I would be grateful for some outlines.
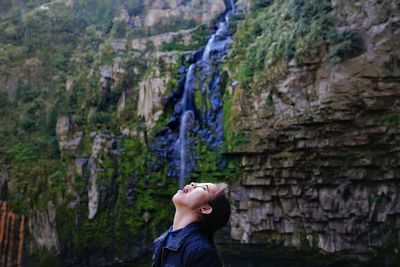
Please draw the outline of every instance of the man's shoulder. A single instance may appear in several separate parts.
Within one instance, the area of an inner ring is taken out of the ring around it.
[[[155,245],[160,243],[164,243],[164,240],[167,238],[169,231],[167,231],[163,233],[153,241],[154,246]]]
[[[186,258],[185,262],[187,263],[187,266],[204,266],[221,267],[222,263],[216,248],[208,240],[203,234],[198,236],[194,236],[189,240],[187,240],[185,252]]]
[[[215,250],[215,248],[210,242],[204,234],[199,232],[190,236],[185,243],[186,243],[186,246],[190,249],[205,251],[208,251]]]

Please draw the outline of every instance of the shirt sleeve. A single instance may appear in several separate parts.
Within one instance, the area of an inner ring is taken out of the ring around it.
[[[191,258],[191,262],[190,266],[193,267],[221,267],[223,266],[222,262],[218,253],[215,249],[199,248],[194,254]]]

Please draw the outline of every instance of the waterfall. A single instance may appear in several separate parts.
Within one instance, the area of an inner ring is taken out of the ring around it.
[[[194,114],[192,110],[193,104],[192,105],[193,92],[195,85],[195,64],[191,64],[189,68],[186,76],[184,90],[181,102],[182,113],[180,125],[179,136],[178,143],[179,141],[180,161],[180,173],[179,177],[180,189],[184,186],[186,175],[186,162],[187,158],[186,153],[186,132],[193,127],[194,118]]]
[[[178,140],[180,144],[180,176],[179,178],[180,188],[184,188],[183,187],[185,183],[186,173],[186,158],[187,160],[186,151],[186,134],[188,129],[192,128],[194,120],[194,115],[193,111],[189,110],[182,115],[180,126],[179,138]]]
[[[183,96],[181,102],[182,100],[182,114],[186,111],[191,108],[191,101],[193,96],[193,92],[195,84],[194,85],[195,79],[195,64],[191,64],[187,73],[185,83]]]
[[[168,162],[168,176],[179,178],[179,184],[181,188],[183,187],[192,172],[196,171],[196,161],[200,158],[196,153],[196,142],[200,142],[207,145],[210,150],[219,149],[223,144],[223,125],[222,120],[223,116],[220,74],[222,71],[222,60],[227,55],[228,49],[232,41],[229,35],[229,16],[235,12],[234,2],[231,0],[231,8],[224,13],[222,17],[218,20],[215,33],[212,34],[207,42],[202,55],[200,54],[201,50],[194,52],[190,61],[191,65],[187,68],[183,61],[181,74],[186,75],[179,80],[179,84],[167,99],[175,106],[166,126],[156,134],[156,137],[152,144],[152,150],[157,156],[159,162],[156,168],[163,168],[165,162]],[[195,103],[201,103],[201,107],[196,107]],[[195,101],[195,95],[202,98]],[[199,90],[200,94],[195,94],[196,90]]]
[[[231,0],[231,11],[232,13],[236,13],[236,9],[235,5],[234,0]]]
[[[205,50],[203,54],[202,60],[204,61],[209,60],[209,58],[212,46],[214,42],[215,38],[215,34],[213,34],[209,40],[206,46]]]
[[[224,35],[227,29],[227,20],[223,21],[225,22],[220,22],[218,25],[218,29],[216,33],[217,36],[221,36]],[[229,18],[228,16],[227,18]]]

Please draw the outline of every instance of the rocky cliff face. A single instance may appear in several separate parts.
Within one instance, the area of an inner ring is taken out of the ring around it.
[[[189,1],[182,0],[162,1],[159,0],[155,1],[143,1],[143,8],[147,11],[142,15],[134,15],[129,20],[133,27],[144,28],[152,28],[157,27],[159,31],[162,26],[172,25],[176,20],[187,21],[191,21],[197,24],[209,23],[224,11],[226,7],[223,0],[211,1],[210,0],[204,1],[197,1],[199,0]]]
[[[400,141],[399,137],[400,125],[400,33],[399,29],[400,7],[398,1],[335,1],[331,2],[330,15],[338,32],[359,36],[343,44],[322,43],[314,50],[302,55],[301,64],[296,64],[295,60],[287,62],[287,71],[274,82],[273,86],[266,85],[255,88],[244,88],[239,85],[233,88],[233,128],[237,133],[246,133],[244,145],[233,148],[233,155],[241,158],[242,177],[234,187],[235,210],[232,219],[232,237],[244,243],[271,244],[280,243],[286,246],[317,248],[325,252],[341,252],[347,254],[365,254],[378,247],[400,243]],[[340,50],[341,60],[332,62],[332,51]],[[364,45],[355,53],[357,40]],[[391,253],[399,253],[395,248]]]

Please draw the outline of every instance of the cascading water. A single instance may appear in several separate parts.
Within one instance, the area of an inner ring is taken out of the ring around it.
[[[213,34],[209,40],[206,46],[205,50],[203,54],[202,60],[205,61],[205,60],[209,60],[210,53],[212,46],[214,42],[215,36],[215,34]]]
[[[186,158],[187,160],[186,151],[187,153],[186,146],[186,134],[188,130],[192,128],[194,121],[195,116],[194,115],[193,111],[189,110],[183,114],[181,119],[179,137],[178,141],[180,145],[180,172],[179,181],[180,187],[181,189],[184,185],[186,176]]]
[[[158,132],[152,146],[153,151],[157,156],[160,169],[165,162],[168,162],[168,176],[179,178],[180,187],[182,187],[192,172],[196,170],[196,163],[195,142],[203,142],[207,144],[209,148],[214,149],[221,147],[223,143],[222,118],[222,96],[220,90],[220,76],[223,57],[227,55],[227,50],[232,41],[228,33],[229,21],[229,16],[236,11],[233,0],[231,0],[231,9],[225,12],[218,23],[216,31],[209,39],[201,57],[198,56],[198,52],[194,53],[189,68],[181,67],[186,73],[185,77],[180,80],[178,88],[171,95],[167,97],[167,104],[172,102],[174,106],[174,111],[171,115],[168,124]],[[195,90],[200,90],[200,94],[202,98],[200,102],[201,107],[196,107],[195,102]]]
[[[186,175],[186,132],[192,128],[194,120],[194,114],[192,110],[193,106],[192,101],[193,97],[193,91],[195,84],[195,76],[194,78],[195,70],[195,64],[191,64],[187,72],[184,89],[183,95],[181,101],[182,114],[181,118],[178,143],[179,143],[180,159],[180,172],[179,179],[181,188],[183,187]]]
[[[186,76],[186,78],[183,95],[181,100],[182,110],[182,114],[189,109],[193,108],[192,105],[193,92],[195,85],[195,64],[190,65],[190,66]]]
[[[236,7],[234,1],[235,0],[231,0],[231,11],[232,13],[236,13]]]

